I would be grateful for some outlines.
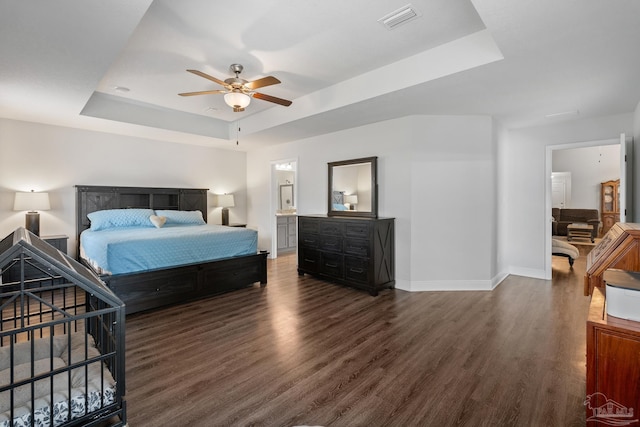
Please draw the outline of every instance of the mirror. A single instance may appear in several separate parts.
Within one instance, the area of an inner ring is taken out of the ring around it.
[[[377,201],[377,157],[364,158],[328,163],[328,216],[350,216],[377,217],[378,208]]]
[[[280,192],[279,196],[280,200],[280,204],[279,209],[282,210],[289,210],[293,208],[294,204],[294,199],[293,184],[284,184],[279,186],[280,188]]]

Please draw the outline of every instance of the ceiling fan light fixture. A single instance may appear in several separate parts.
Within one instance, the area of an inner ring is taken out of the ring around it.
[[[236,112],[241,111],[250,104],[251,97],[241,92],[234,91],[226,94],[224,96],[225,103],[236,111]]]

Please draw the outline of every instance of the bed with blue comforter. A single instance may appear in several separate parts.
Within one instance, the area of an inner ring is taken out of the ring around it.
[[[128,208],[100,209],[103,202],[108,206],[113,206],[114,200],[107,191],[116,193],[115,200],[124,200],[123,193],[156,192],[163,195],[172,189],[161,189],[130,187],[83,187],[78,187],[78,204],[79,256],[82,262],[90,267],[125,303],[127,314],[191,300],[251,286],[258,282],[262,286],[266,285],[266,251],[258,251],[258,232],[251,229],[208,224],[201,210],[175,210],[145,208]],[[202,199],[197,199],[199,205],[206,207],[206,191],[202,191]]]
[[[217,225],[199,225],[167,224],[161,228],[149,227],[133,227],[113,228],[99,231],[85,230],[81,235],[81,246],[82,256],[101,274],[124,274],[215,260],[232,257],[257,253],[257,234],[255,230]]]

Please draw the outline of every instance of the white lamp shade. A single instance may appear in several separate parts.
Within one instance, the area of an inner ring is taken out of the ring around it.
[[[227,104],[228,105],[233,108],[245,108],[250,104],[251,98],[247,95],[241,92],[231,92],[224,95],[224,99]]]
[[[345,195],[344,198],[344,202],[346,203],[353,204],[357,204],[358,202],[358,200],[357,195]]]
[[[225,194],[221,195],[217,195],[217,201],[216,205],[219,207],[233,207],[235,206],[233,194]]]
[[[14,211],[32,211],[49,210],[50,206],[49,195],[45,192],[38,193],[31,191],[33,192],[16,192],[14,202]]]

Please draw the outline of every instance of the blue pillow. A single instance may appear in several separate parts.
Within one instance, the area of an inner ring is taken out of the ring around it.
[[[333,210],[340,211],[346,211],[347,209],[345,205],[337,203],[334,203],[333,206]]]
[[[111,228],[122,227],[140,226],[141,227],[154,227],[149,218],[155,212],[151,209],[112,209],[110,210],[102,210],[89,213],[87,216],[91,223],[90,229],[94,231],[102,230]]]
[[[157,216],[163,216],[167,218],[166,223],[169,224],[194,225],[205,225],[206,223],[200,210],[192,211],[164,210],[155,210]]]

